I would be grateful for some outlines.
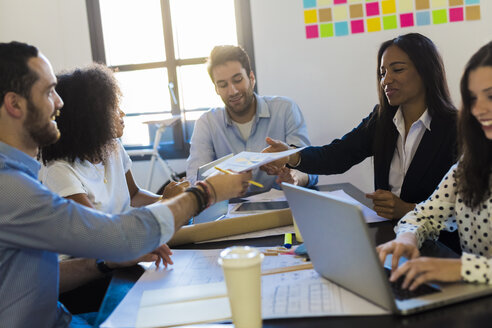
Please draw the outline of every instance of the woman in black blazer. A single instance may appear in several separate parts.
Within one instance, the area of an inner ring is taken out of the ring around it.
[[[379,104],[375,106],[372,112],[355,128],[340,139],[336,139],[327,145],[316,147],[308,147],[284,160],[267,165],[262,168],[270,174],[277,174],[282,180],[281,167],[285,164],[300,171],[312,174],[341,174],[368,157],[374,156],[375,192],[366,195],[373,200],[375,210],[380,216],[392,219],[398,219],[414,208],[416,204],[428,198],[456,159],[456,120],[457,112],[450,99],[442,60],[433,42],[422,34],[410,33],[385,42],[381,46],[378,53]],[[272,152],[285,150],[289,147],[281,142],[267,138],[270,146],[263,151]]]

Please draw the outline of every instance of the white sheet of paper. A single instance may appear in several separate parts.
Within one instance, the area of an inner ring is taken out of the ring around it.
[[[313,269],[266,276],[262,276],[262,309],[264,318],[274,318],[297,317],[333,315],[380,315],[388,312],[322,278],[317,275]],[[137,314],[144,291],[221,282],[224,280],[221,268],[217,262],[218,257],[221,250],[174,250],[173,260],[175,264],[171,268],[155,270],[151,268],[144,273],[113,312],[100,327],[128,327],[135,326],[137,321]],[[304,263],[299,259],[289,255],[281,255],[277,256],[266,256],[262,264],[262,270],[284,267]],[[316,288],[321,291],[318,298],[309,296]],[[283,308],[278,306],[282,300],[287,305]],[[328,309],[324,304],[331,304]],[[323,306],[318,305],[321,299]],[[301,304],[295,308],[294,304]]]
[[[269,153],[249,152],[245,151],[241,152],[217,165],[219,168],[232,171],[239,172],[247,171],[252,170],[261,166],[290,155],[295,153],[303,149],[305,147],[274,153]],[[208,176],[218,171],[214,168],[211,168],[203,173],[202,176]]]
[[[376,212],[373,209],[369,208],[352,197],[344,192],[343,190],[337,190],[335,191],[323,192],[321,193],[332,195],[354,204],[358,205],[361,209],[367,223],[372,223],[377,222],[388,221],[388,219],[378,216]]]

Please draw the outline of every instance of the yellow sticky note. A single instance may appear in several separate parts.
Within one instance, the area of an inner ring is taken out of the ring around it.
[[[309,24],[316,23],[317,21],[317,10],[315,9],[311,9],[313,10],[305,10],[304,13],[304,18],[305,24]]]
[[[431,8],[443,8],[448,6],[448,0],[431,0]]]
[[[395,13],[396,11],[396,5],[395,0],[383,0],[381,3],[382,10],[382,14],[388,14]]]
[[[412,12],[414,9],[414,1],[412,0],[399,0],[398,3],[399,12],[402,13],[408,12]]]
[[[333,5],[333,0],[318,0],[317,3],[318,7],[326,6],[330,6]]]
[[[367,31],[370,32],[380,31],[381,29],[381,24],[380,19],[379,17],[375,17],[373,18],[369,18],[366,20],[367,26]]]

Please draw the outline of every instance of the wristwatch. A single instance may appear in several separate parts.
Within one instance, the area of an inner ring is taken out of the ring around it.
[[[100,259],[96,259],[96,266],[99,271],[104,274],[106,274],[110,273],[115,270],[109,267],[108,267],[105,261],[106,260]]]

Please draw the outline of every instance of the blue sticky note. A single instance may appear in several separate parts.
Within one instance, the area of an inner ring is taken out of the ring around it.
[[[311,8],[316,7],[316,0],[303,0],[303,7],[306,8]]]
[[[416,24],[417,26],[430,25],[430,13],[431,12],[427,11],[416,12]]]
[[[337,22],[333,25],[335,25],[335,35],[338,36],[344,36],[349,34],[348,22]]]
[[[480,2],[480,0],[466,0],[465,3],[467,5],[475,4],[479,4]]]

